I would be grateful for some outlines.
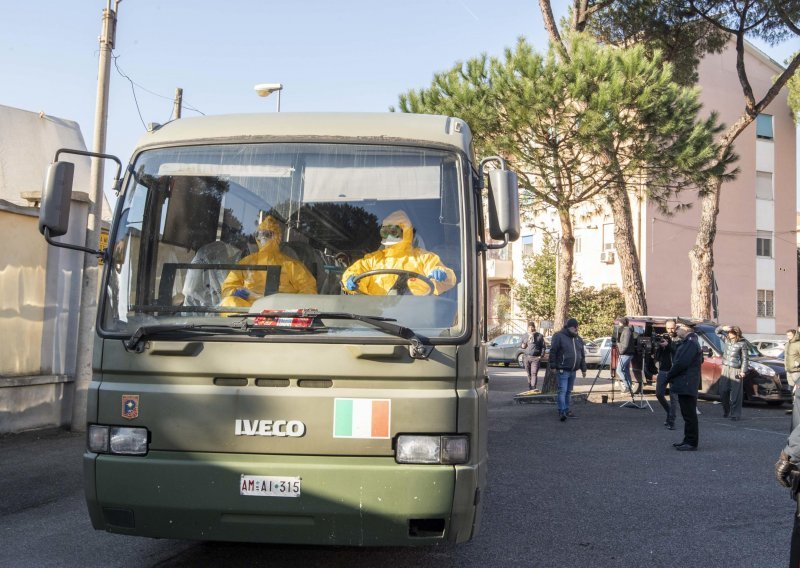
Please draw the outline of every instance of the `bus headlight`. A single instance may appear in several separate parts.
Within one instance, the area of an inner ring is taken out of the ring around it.
[[[100,425],[90,425],[88,431],[88,449],[93,452],[127,455],[145,455],[148,451],[148,432],[146,428],[123,427],[112,427]]]
[[[397,437],[396,450],[396,459],[397,463],[420,464],[445,464],[449,465],[466,463],[469,458],[469,440],[467,436],[410,435],[401,435]]]

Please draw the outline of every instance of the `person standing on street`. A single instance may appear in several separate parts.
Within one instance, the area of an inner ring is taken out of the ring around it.
[[[741,418],[743,395],[743,380],[749,367],[749,349],[747,343],[743,340],[741,329],[737,326],[720,326],[715,329],[715,333],[721,338],[724,349],[722,361],[723,365],[719,382],[718,390],[723,408],[725,418],[737,421]]]
[[[534,323],[528,324],[528,335],[525,341],[524,348],[524,363],[529,389],[536,389],[538,382],[538,374],[541,357],[544,353],[545,349],[545,344],[544,337],[541,333],[537,332]]]
[[[570,317],[562,329],[552,336],[549,358],[549,365],[557,371],[558,389],[557,402],[559,418],[562,422],[569,418],[576,417],[570,410],[570,399],[576,376],[576,370],[581,369],[583,379],[586,377],[587,368],[585,360],[585,352],[583,339],[578,335],[578,321]]]
[[[617,341],[617,345],[619,357],[617,369],[617,374],[623,382],[623,392],[632,392],[631,365],[632,360],[636,352],[635,338],[633,334],[633,328],[629,324],[629,320],[625,317],[618,319],[621,330]]]
[[[800,428],[794,427],[789,435],[786,446],[780,453],[779,458],[775,465],[775,477],[780,485],[791,489],[791,497],[797,503],[794,507],[793,526],[790,549],[790,567],[795,568],[800,567],[800,499],[798,499],[798,492],[800,488],[800,445]],[[793,424],[795,419],[793,415]]]
[[[785,349],[785,365],[787,381],[793,390],[792,431],[800,424],[800,334],[795,330],[788,330],[786,334],[788,340]]]
[[[666,379],[671,391],[678,397],[678,402],[684,422],[684,437],[682,442],[673,444],[678,451],[696,451],[699,443],[699,426],[697,416],[697,401],[703,358],[697,336],[690,328],[684,325],[678,325],[676,332],[680,340],[674,355],[671,368],[667,373]]]
[[[656,398],[664,409],[667,415],[664,425],[670,430],[674,430],[675,418],[678,405],[678,398],[670,388],[669,402],[666,397],[667,377],[667,373],[672,366],[672,361],[678,346],[677,325],[675,319],[670,319],[665,322],[666,336],[660,336],[656,346],[656,351],[655,356],[658,367],[658,371],[656,383]]]

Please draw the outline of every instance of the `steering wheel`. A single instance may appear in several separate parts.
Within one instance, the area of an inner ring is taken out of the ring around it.
[[[431,295],[435,290],[435,286],[433,281],[423,274],[408,270],[398,269],[377,269],[362,273],[353,277],[353,281],[357,284],[363,278],[384,274],[390,274],[399,276],[393,286],[387,292],[387,296],[389,291],[394,290],[402,291],[403,290],[408,290],[407,284],[409,278],[416,278],[422,280],[428,287],[427,293],[421,294],[414,294],[424,296]],[[358,287],[353,293],[365,295]]]

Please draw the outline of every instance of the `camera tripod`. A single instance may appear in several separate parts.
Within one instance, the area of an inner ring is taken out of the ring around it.
[[[643,409],[646,407],[650,409],[651,413],[655,413],[649,401],[644,398],[644,377],[646,369],[646,355],[643,351],[642,356],[642,365],[641,369],[642,375],[642,380],[639,384],[638,394],[640,399],[636,401],[636,394],[633,390],[632,383],[629,385],[631,401],[627,401],[620,405],[619,407]],[[612,396],[613,394],[613,384],[612,386]]]

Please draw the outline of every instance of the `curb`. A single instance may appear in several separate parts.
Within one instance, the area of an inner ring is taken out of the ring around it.
[[[545,394],[529,394],[529,392],[524,392],[518,394],[513,397],[514,402],[518,404],[557,404],[557,393]],[[587,393],[573,393],[571,396],[571,402],[587,402]]]

